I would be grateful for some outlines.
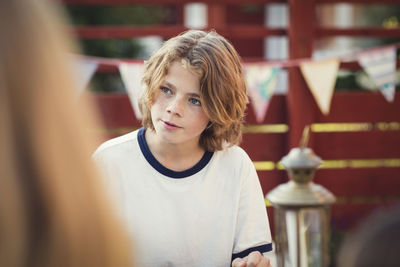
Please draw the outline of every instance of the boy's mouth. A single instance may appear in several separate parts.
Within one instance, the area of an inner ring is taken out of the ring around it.
[[[168,126],[172,127],[181,128],[181,127],[173,123],[166,121],[164,121],[162,122]]]

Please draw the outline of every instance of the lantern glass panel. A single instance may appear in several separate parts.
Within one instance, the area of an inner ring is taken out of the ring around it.
[[[305,207],[296,209],[292,208],[279,208],[275,210],[275,223],[276,229],[275,241],[276,245],[278,266],[293,267],[323,267],[328,265],[329,261],[329,253],[328,249],[329,235],[329,215],[330,217],[329,207],[323,206],[318,206],[314,207]]]

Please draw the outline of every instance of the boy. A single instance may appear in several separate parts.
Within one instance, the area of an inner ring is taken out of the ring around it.
[[[119,207],[136,246],[136,256],[139,260],[139,266],[231,266],[269,266],[269,260],[261,254],[272,250],[270,231],[263,195],[255,169],[247,154],[237,146],[241,139],[241,130],[247,101],[246,88],[239,56],[231,44],[217,33],[192,30],[168,40],[145,64],[144,83],[145,89],[140,102],[143,119],[143,128],[123,136],[108,141],[99,147],[94,156],[104,170],[110,186],[116,195]]]

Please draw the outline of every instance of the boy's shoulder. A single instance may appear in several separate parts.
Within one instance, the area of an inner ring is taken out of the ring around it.
[[[137,138],[139,130],[135,130],[131,132],[126,134],[106,141],[99,146],[96,150],[93,155],[96,157],[98,155],[103,153],[107,151],[111,151],[120,148],[124,147],[126,143],[130,143],[133,141],[137,140]]]
[[[244,149],[237,145],[235,145],[226,147],[221,151],[220,151],[223,156],[228,158],[231,162],[244,161],[251,161],[250,157],[248,155]]]

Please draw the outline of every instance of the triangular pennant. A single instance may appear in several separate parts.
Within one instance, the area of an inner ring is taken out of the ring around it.
[[[266,113],[271,98],[275,90],[276,85],[278,76],[280,69],[278,68],[269,66],[265,64],[255,63],[248,63],[244,65],[244,69],[247,87],[248,87],[248,94],[251,100],[252,105],[254,110],[257,122],[260,123],[264,120]]]
[[[143,88],[141,81],[143,76],[144,68],[144,63],[121,63],[119,66],[119,70],[121,74],[122,80],[124,84],[136,117],[139,121],[142,117],[142,115],[139,109],[138,101]]]
[[[379,88],[380,88],[381,92],[387,101],[392,102],[394,101],[395,91],[395,82],[396,60],[396,47],[386,47],[388,48],[377,49],[362,52],[358,55],[358,59],[359,63]]]
[[[312,61],[304,62],[300,63],[300,68],[304,78],[309,88],[313,95],[315,100],[321,111],[324,115],[328,115],[330,110],[331,100],[333,95],[337,74],[339,67],[340,63],[339,59],[327,59],[329,60],[317,61]]]
[[[72,63],[72,68],[73,72],[75,75],[76,79],[76,83],[78,90],[78,95],[81,94],[88,84],[90,80],[96,71],[98,66],[98,62],[92,60],[88,60],[86,59],[73,56]]]

